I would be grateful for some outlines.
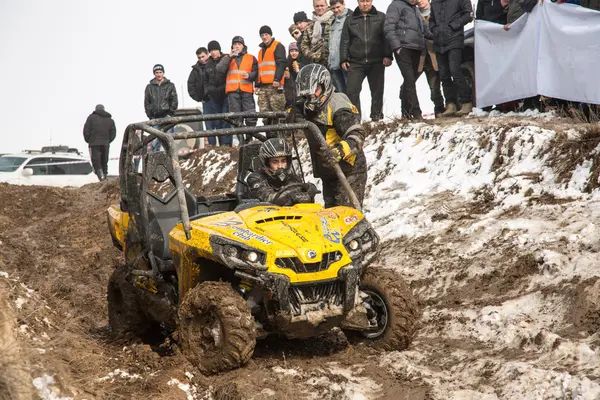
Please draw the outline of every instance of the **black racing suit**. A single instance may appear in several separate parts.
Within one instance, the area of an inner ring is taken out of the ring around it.
[[[329,146],[334,146],[343,140],[347,142],[353,153],[340,160],[339,164],[362,207],[364,197],[367,178],[366,158],[362,148],[366,134],[364,128],[360,123],[360,117],[357,109],[343,93],[333,92],[322,107],[317,112],[309,112],[300,104],[295,104],[295,115],[292,119],[301,120],[303,115],[308,120],[316,124],[325,138]],[[324,203],[326,208],[343,205],[353,207],[348,196],[344,190],[335,173],[319,149],[319,143],[308,133],[309,143],[313,167],[314,176],[322,179]]]
[[[316,193],[316,187],[310,183],[304,184],[294,173],[288,173],[288,177],[282,181],[279,178],[270,176],[262,169],[250,174],[247,179],[248,186],[252,195],[261,201],[270,203],[281,206],[290,206],[300,203],[310,203],[314,202],[314,196]],[[301,184],[303,185],[285,192],[282,192],[282,189],[291,184]]]

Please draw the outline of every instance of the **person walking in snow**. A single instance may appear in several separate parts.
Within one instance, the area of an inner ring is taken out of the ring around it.
[[[116,129],[114,121],[110,113],[106,112],[103,104],[98,104],[95,108],[94,112],[88,116],[84,126],[83,133],[84,139],[89,146],[91,159],[94,170],[100,181],[106,180],[108,172],[109,146],[116,136]]]
[[[304,119],[315,123],[329,144],[327,148],[321,148],[311,135],[307,135],[311,154],[314,176],[323,180],[323,195],[325,207],[332,207],[342,205],[353,207],[350,200],[338,179],[332,167],[332,163],[338,163],[361,204],[364,198],[367,175],[366,159],[363,150],[363,145],[366,133],[360,122],[358,110],[343,93],[334,92],[330,73],[325,67],[319,64],[309,64],[301,69],[296,82],[298,100],[289,112],[288,122],[295,122]]]
[[[313,0],[313,21],[309,22],[308,26],[305,31],[302,38],[301,49],[303,57],[307,62],[318,63],[328,67],[329,47],[329,41],[331,25],[335,17],[332,11],[328,9],[327,0]]]
[[[471,22],[473,18],[473,12],[470,0],[437,0],[431,3],[431,11],[429,23],[429,27],[433,36],[433,49],[436,53],[440,76],[446,102],[446,111],[440,115],[444,117],[468,115],[473,109],[471,89],[466,81],[461,68],[462,60],[462,50],[464,46],[464,26]],[[457,111],[457,103],[459,99],[462,105],[461,109]]]

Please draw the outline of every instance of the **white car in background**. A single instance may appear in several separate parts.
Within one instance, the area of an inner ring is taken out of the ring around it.
[[[65,146],[55,146],[53,147],[45,147],[40,151],[33,150],[14,154],[4,154],[0,156],[0,182],[22,185],[36,185],[60,187],[72,186],[76,188],[89,183],[98,182],[98,179],[89,160],[84,157],[75,149],[71,149]]]

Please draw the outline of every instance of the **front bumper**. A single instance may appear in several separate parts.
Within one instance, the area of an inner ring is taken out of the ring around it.
[[[290,338],[312,337],[340,325],[346,317],[355,307],[358,296],[358,269],[351,264],[340,269],[336,280],[315,282],[310,284],[292,285],[288,277],[280,274],[262,273],[261,277],[264,287],[269,294],[270,298],[266,303],[269,317],[269,324],[273,330],[283,334]]]

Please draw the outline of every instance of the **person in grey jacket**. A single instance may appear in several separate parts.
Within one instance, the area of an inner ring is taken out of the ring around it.
[[[422,115],[417,94],[416,83],[421,56],[425,49],[425,37],[431,37],[431,33],[421,17],[421,14],[417,5],[417,0],[393,0],[387,9],[384,30],[384,34],[392,49],[397,63],[403,77],[403,82],[400,93],[402,108],[402,117],[412,119],[422,119]]]
[[[329,50],[329,58],[328,63],[332,78],[333,84],[337,92],[345,93],[347,84],[348,72],[341,68],[340,55],[340,45],[343,27],[346,19],[348,15],[352,14],[352,10],[346,8],[344,0],[330,0],[330,6],[335,16],[330,29]]]

